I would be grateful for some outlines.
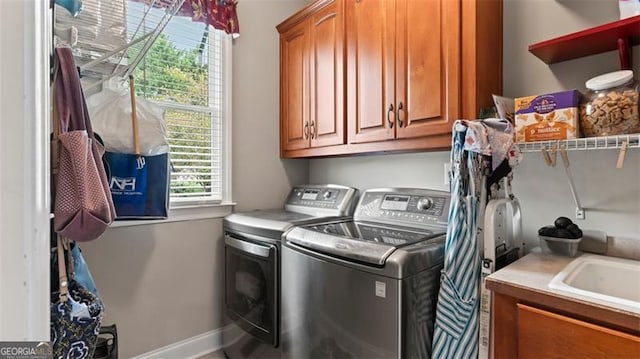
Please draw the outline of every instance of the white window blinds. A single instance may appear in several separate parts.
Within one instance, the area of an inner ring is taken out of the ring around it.
[[[178,202],[207,201],[214,202],[222,200],[222,165],[224,145],[222,135],[225,111],[226,96],[224,83],[226,67],[224,53],[227,36],[222,32],[185,17],[176,16],[171,19],[135,70],[136,88],[137,95],[153,101],[164,108],[171,151],[171,199],[173,204]],[[164,10],[151,8],[140,2],[126,1],[127,33],[129,40],[152,30],[164,15]],[[142,49],[142,44],[129,50],[131,59]]]

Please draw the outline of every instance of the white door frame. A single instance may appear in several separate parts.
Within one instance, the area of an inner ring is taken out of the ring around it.
[[[50,107],[49,60],[51,45],[51,14],[48,0],[1,0],[0,5],[0,48],[4,49],[0,58],[0,284],[0,341],[46,341],[50,338],[49,295],[49,216],[50,210],[49,159]]]

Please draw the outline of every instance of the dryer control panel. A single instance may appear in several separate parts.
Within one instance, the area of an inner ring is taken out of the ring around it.
[[[320,209],[334,210],[351,212],[357,199],[358,190],[350,187],[334,185],[304,185],[294,187],[291,191],[285,203],[285,209],[293,207],[298,208],[302,207]]]

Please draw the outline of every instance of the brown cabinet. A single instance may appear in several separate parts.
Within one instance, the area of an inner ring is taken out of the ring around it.
[[[281,63],[280,67],[281,73],[281,122],[281,146],[283,150],[292,150],[308,148],[310,144],[309,137],[309,124],[310,120],[309,105],[310,94],[309,81],[309,63],[308,58],[309,48],[309,29],[305,21],[293,27],[281,36]]]
[[[458,0],[317,0],[277,26],[281,39],[281,157],[309,157],[374,152],[449,149],[452,122],[459,118],[477,118],[480,108],[492,105],[491,93],[502,93],[502,2],[498,0],[470,1]]]
[[[347,0],[346,15],[349,20],[346,25],[347,47],[347,101],[349,124],[349,143],[361,143],[391,139],[395,137],[393,127],[395,120],[395,95],[395,63],[394,59],[395,25],[395,1],[363,1]]]
[[[308,16],[298,17],[289,23],[283,23],[278,28],[281,32],[280,48],[281,60],[280,68],[281,74],[281,152],[341,144],[345,144],[344,89],[344,48],[343,44],[344,32],[342,1],[319,1]]]
[[[344,126],[345,122],[344,113],[344,47],[343,43],[344,33],[344,24],[342,6],[342,1],[334,1],[320,10],[311,17],[310,56],[310,78],[311,92],[310,105],[311,115],[310,120],[311,146],[316,147],[343,144],[345,140]]]
[[[542,296],[538,293],[520,293],[515,288],[512,292],[522,299],[499,293],[494,293],[494,324],[495,328],[494,341],[495,359],[508,358],[561,358],[565,359],[612,358],[628,358],[640,355],[640,324],[632,318],[626,318],[618,313],[595,307],[591,308],[583,304],[576,304],[553,297]],[[531,300],[540,304],[531,304]],[[505,287],[498,287],[501,291]]]
[[[625,358],[633,354],[640,356],[640,337],[562,315],[523,304],[517,304],[518,326],[518,359],[555,358]]]
[[[460,100],[460,2],[435,0],[425,1],[400,0],[394,1],[354,1],[347,1],[346,16],[349,20],[346,25],[347,63],[347,111],[349,122],[349,143],[360,143],[396,139],[426,137],[450,132],[453,120],[459,117]]]

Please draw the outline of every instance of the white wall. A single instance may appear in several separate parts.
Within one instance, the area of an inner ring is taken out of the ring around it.
[[[311,160],[310,169],[310,181],[320,183],[325,182],[346,185],[356,187],[362,191],[369,188],[388,187],[410,187],[427,188],[441,190],[450,190],[444,181],[444,165],[449,159],[449,152],[433,152],[429,153],[395,154],[369,156],[347,157]]]
[[[25,2],[17,0],[0,1],[0,71],[0,285],[0,341],[49,340],[49,299],[48,262],[49,249],[48,228],[49,219],[48,182],[48,100],[48,50],[46,39],[48,20],[46,16],[46,2]]]
[[[617,52],[606,53],[550,65],[546,64],[527,51],[528,45],[618,19],[618,6],[616,0],[583,1],[579,0],[504,0],[504,13],[503,90],[506,95],[516,97],[573,88],[577,88],[581,91],[585,90],[584,82],[595,75],[617,70],[619,66]],[[637,55],[638,47],[633,48]],[[639,64],[636,60],[636,70]]]
[[[221,218],[195,221],[166,223],[128,227],[112,228],[97,240],[80,245],[105,305],[104,325],[117,324],[119,340],[119,357],[128,358],[223,327],[223,313],[224,253]]]
[[[241,36],[234,41],[233,54],[233,198],[237,203],[236,210],[241,211],[253,209],[281,207],[283,200],[293,185],[308,181],[308,160],[279,160],[279,38],[275,26],[304,6],[305,1],[261,0],[243,0],[238,3],[238,8]]]
[[[504,94],[515,97],[573,88],[584,89],[584,81],[593,76],[618,69],[617,53],[613,52],[548,66],[527,51],[529,44],[618,19],[617,1],[611,0],[601,1],[559,0],[504,0]],[[583,228],[602,229],[613,235],[640,238],[640,151],[628,151],[624,169],[615,170],[617,151],[583,152],[571,152],[569,156],[577,190],[585,207],[587,219],[577,223]],[[441,189],[443,185],[443,165],[448,159],[448,152],[439,152],[310,160],[310,181],[346,183],[364,189],[381,186],[414,186]],[[517,168],[514,189],[523,207],[524,229],[532,244],[536,242],[537,229],[552,222],[558,216],[574,217],[575,207],[561,168],[549,168],[544,165],[540,154],[527,154],[522,164]],[[637,46],[634,50],[635,59],[639,58]],[[636,72],[639,63],[636,59]]]
[[[15,57],[9,58],[5,56],[0,57],[0,72],[4,83],[10,82],[15,84],[12,89],[4,86],[0,87],[0,109],[2,109],[2,123],[3,129],[0,133],[0,155],[3,162],[16,171],[0,171],[0,240],[3,259],[0,263],[0,278],[2,282],[0,301],[0,336],[3,340],[18,339],[26,333],[26,322],[21,319],[27,310],[25,301],[27,297],[27,288],[21,283],[27,279],[26,264],[23,258],[24,248],[24,228],[10,226],[9,223],[21,223],[23,214],[22,206],[24,193],[22,169],[24,160],[20,151],[12,151],[11,148],[20,148],[23,131],[18,121],[10,121],[15,118],[24,118],[24,107],[13,105],[23,103],[21,98],[24,91],[24,84],[21,77],[13,75],[22,73],[24,69],[22,52],[18,52]],[[5,48],[17,48],[21,50],[22,36],[9,37],[10,29],[20,27],[22,20],[23,10],[18,2],[0,3],[0,47]],[[7,13],[12,13],[12,16],[6,16]]]

